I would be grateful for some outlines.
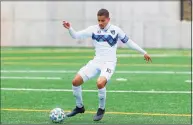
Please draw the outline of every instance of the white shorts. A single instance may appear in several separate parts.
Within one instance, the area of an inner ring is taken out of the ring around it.
[[[80,69],[78,73],[83,79],[84,83],[85,82],[90,79],[100,74],[100,76],[104,76],[107,80],[108,82],[109,80],[113,74],[115,70],[116,64],[116,62],[99,62],[95,60],[90,60],[87,64]]]

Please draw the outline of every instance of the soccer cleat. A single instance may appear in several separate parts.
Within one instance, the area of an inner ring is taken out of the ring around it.
[[[96,121],[98,121],[102,119],[105,112],[105,108],[104,110],[100,108],[98,108],[98,110],[96,114],[97,115],[95,115],[93,120]]]
[[[79,113],[84,113],[85,111],[84,105],[82,108],[78,108],[76,105],[76,108],[71,112],[67,114],[67,117],[71,117],[74,116]]]

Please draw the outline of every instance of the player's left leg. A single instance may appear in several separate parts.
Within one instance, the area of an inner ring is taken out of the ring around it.
[[[98,93],[99,103],[99,107],[96,114],[93,119],[94,121],[98,121],[102,119],[105,112],[105,108],[106,98],[106,89],[105,84],[106,86],[107,81],[106,77],[102,76],[100,76],[97,80]]]
[[[97,112],[96,115],[95,115],[93,120],[96,121],[98,121],[102,119],[104,115],[105,111],[106,97],[106,85],[107,83],[110,79],[114,72],[115,66],[115,64],[113,63],[111,63],[108,65],[103,66],[101,72],[100,76],[97,80],[98,93],[99,101],[99,107]]]

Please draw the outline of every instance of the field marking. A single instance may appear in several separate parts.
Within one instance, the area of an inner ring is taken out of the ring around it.
[[[126,82],[128,80],[125,78],[116,78],[116,81]]]
[[[128,74],[191,74],[191,72],[183,71],[115,71],[115,73]]]
[[[1,76],[0,78],[3,79],[27,79],[40,80],[60,80],[63,78],[57,77],[32,77],[26,76],[22,77],[12,76]]]
[[[192,83],[192,81],[191,80],[187,80],[184,82]]]
[[[154,57],[191,57],[191,54],[152,54],[149,56]],[[139,54],[117,54],[117,57],[123,57],[121,58],[127,57],[125,58],[130,57],[143,57],[143,55]]]
[[[122,115],[136,115],[151,116],[172,116],[187,117],[191,117],[191,114],[176,114],[160,113],[147,113],[131,112],[105,112],[105,114],[109,114]],[[14,112],[12,111],[23,112],[49,112],[52,110],[43,109],[45,110],[37,109],[26,109],[10,108],[1,108],[1,111],[10,111]],[[97,112],[95,111],[85,111],[86,114],[94,114]],[[65,110],[65,112],[70,112],[70,110]]]
[[[27,53],[59,53],[63,52],[68,53],[74,53],[87,52],[91,52],[95,53],[94,48],[90,49],[86,48],[87,49],[83,48],[78,49],[76,48],[64,48],[60,49],[56,48],[51,49],[33,48],[29,48],[24,50],[18,49],[6,48],[2,48],[1,51],[2,54],[6,53],[9,54],[9,53],[13,54],[17,54],[22,53],[20,54]],[[191,50],[185,50],[181,51],[177,50],[148,50],[149,53],[166,53],[166,55],[169,51],[170,53],[173,52],[174,54],[178,53],[189,54],[191,53]],[[133,50],[129,49],[124,49],[118,48],[117,52],[119,53],[120,52],[130,52],[137,53]]]
[[[185,71],[131,71],[117,70],[119,71],[115,71],[115,73],[120,74],[191,74],[191,72]],[[1,73],[75,73],[78,71],[76,70],[1,70]]]
[[[36,66],[79,66],[84,65],[83,63],[79,63],[65,62],[51,62],[53,63],[47,62],[1,62],[1,65],[26,65],[30,66],[28,65],[33,66],[31,65]],[[121,67],[130,66],[136,66],[140,67],[138,66],[147,67],[191,67],[191,64],[155,64],[151,63],[145,64],[147,63],[141,64],[129,64],[131,63],[126,64],[122,64],[118,63],[117,66]]]
[[[192,92],[190,91],[157,91],[153,90],[147,91],[143,91],[127,90],[109,90],[106,92],[111,93],[142,93],[153,94],[151,93],[158,94],[189,94]],[[72,89],[41,89],[25,88],[1,88],[1,90],[8,91],[33,91],[48,92],[72,92]],[[98,92],[98,90],[81,90],[84,92]]]
[[[1,60],[28,60],[33,59],[31,60],[37,59],[41,60],[48,59],[90,59],[94,57],[92,56],[76,56],[76,58],[73,56],[39,56],[25,57],[19,57],[13,56],[15,57],[1,57]]]

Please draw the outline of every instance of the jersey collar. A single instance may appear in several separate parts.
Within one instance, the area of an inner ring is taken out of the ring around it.
[[[104,29],[100,29],[106,32],[109,28],[111,25],[109,22]]]

